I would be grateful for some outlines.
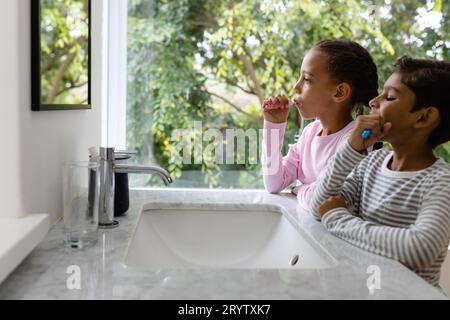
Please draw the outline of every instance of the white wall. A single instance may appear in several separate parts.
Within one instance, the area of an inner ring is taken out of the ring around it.
[[[92,75],[92,103],[94,107],[90,110],[52,111],[31,112],[30,75],[30,0],[0,0],[0,42],[2,46],[0,53],[0,147],[1,152],[0,216],[19,216],[30,213],[49,213],[53,225],[62,214],[62,163],[69,160],[87,160],[89,146],[99,146],[102,142],[102,120],[105,116],[102,106],[104,89],[100,84],[103,73],[101,35],[98,31],[102,22],[101,1],[92,1],[93,8]]]
[[[0,41],[1,45],[0,56],[0,147],[2,151],[0,157],[0,217],[7,216],[14,216],[23,213],[20,198],[20,165],[17,164],[20,162],[20,151],[19,120],[20,116],[19,103],[20,98],[19,83],[20,77],[18,73],[19,64],[18,51],[18,6],[15,0],[0,0]]]

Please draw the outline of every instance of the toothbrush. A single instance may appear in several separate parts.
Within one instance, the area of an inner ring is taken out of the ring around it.
[[[372,130],[370,129],[366,129],[361,133],[361,138],[362,136],[363,140],[367,140],[371,137],[372,133]]]
[[[274,104],[266,103],[263,104],[263,109],[265,110],[269,110],[278,109],[278,107],[275,107]],[[288,103],[289,108],[295,105],[295,103],[293,101],[289,100]]]

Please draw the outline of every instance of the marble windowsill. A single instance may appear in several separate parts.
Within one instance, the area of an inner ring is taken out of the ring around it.
[[[62,223],[57,224],[46,237],[7,279],[0,286],[0,299],[253,299],[446,299],[444,295],[398,262],[365,252],[335,237],[326,231],[323,226],[308,214],[300,210],[294,197],[289,194],[273,195],[261,190],[208,190],[160,188],[147,190],[132,190],[131,195],[131,206],[126,216],[119,217],[120,225],[117,229],[101,231],[99,235],[99,243],[93,248],[80,250],[63,247]],[[127,267],[122,262],[130,239],[143,205],[150,202],[193,203],[232,203],[236,204],[255,203],[274,204],[284,207],[289,220],[297,224],[331,254],[339,262],[334,268],[317,270],[263,269],[242,270],[230,269],[168,270],[149,270]],[[367,271],[369,266],[378,266],[381,273],[380,289],[369,291],[367,281],[370,275]],[[72,290],[66,287],[72,265],[79,266],[81,288]]]
[[[47,214],[31,214],[24,217],[16,218],[0,218],[0,284],[20,263],[34,248],[37,244],[43,240],[49,229],[49,218]]]

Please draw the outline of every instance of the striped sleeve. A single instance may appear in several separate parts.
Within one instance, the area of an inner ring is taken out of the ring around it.
[[[329,163],[327,169],[319,181],[310,199],[310,210],[316,219],[320,219],[315,210],[326,200],[330,197],[340,194],[344,197],[348,206],[351,206],[355,203],[359,202],[359,199],[354,198],[358,195],[358,185],[360,185],[361,175],[357,166],[366,156],[356,151],[349,145],[348,141],[345,141],[342,146]]]
[[[396,259],[406,266],[413,269],[421,269],[430,267],[438,258],[447,247],[450,239],[450,199],[449,195],[450,175],[445,175],[436,179],[433,184],[425,194],[415,223],[406,228],[386,226],[380,225],[348,214],[347,210],[343,208],[337,208],[329,211],[323,218],[322,222],[329,231],[338,237],[366,250],[389,258]]]

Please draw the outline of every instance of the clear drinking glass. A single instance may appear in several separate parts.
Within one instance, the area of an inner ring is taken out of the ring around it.
[[[63,171],[63,206],[64,242],[66,246],[74,248],[84,248],[93,246],[97,243],[98,233],[98,219],[99,169],[98,162],[71,162],[64,164]]]

